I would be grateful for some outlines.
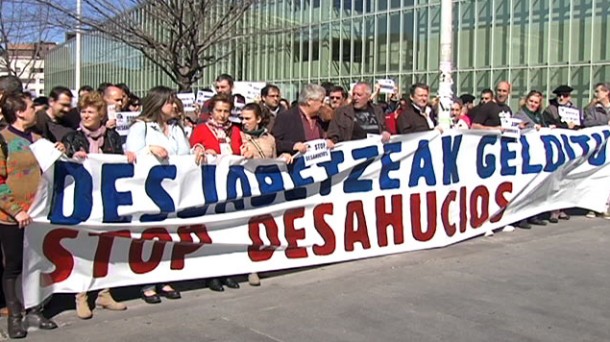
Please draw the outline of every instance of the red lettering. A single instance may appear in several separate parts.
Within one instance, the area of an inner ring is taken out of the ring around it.
[[[74,265],[73,255],[60,244],[63,239],[74,239],[78,236],[79,232],[72,229],[62,228],[60,229],[55,229],[47,233],[44,238],[42,247],[43,253],[48,260],[55,266],[55,270],[50,273],[43,273],[41,279],[41,286],[45,287],[66,280],[72,273]]]
[[[305,216],[305,211],[302,207],[288,210],[284,213],[285,236],[288,242],[288,247],[285,252],[287,258],[305,258],[308,256],[306,248],[302,247],[298,247],[297,241],[305,239],[305,228],[295,229],[294,222],[297,218],[301,218]]]
[[[422,232],[421,215],[421,199],[419,194],[411,194],[411,215],[412,233],[414,238],[419,241],[425,242],[433,238],[435,233],[437,224],[436,219],[437,206],[436,199],[436,192],[432,191],[427,193],[427,206],[425,207],[428,213],[427,218],[428,223],[426,232]]]
[[[443,225],[448,237],[452,237],[456,232],[456,225],[449,222],[449,218],[450,206],[452,202],[455,202],[457,194],[457,191],[450,191],[443,203],[441,207],[441,217]]]
[[[315,207],[313,211],[314,219],[314,226],[324,241],[324,245],[314,244],[312,249],[315,255],[329,255],[333,253],[335,249],[336,241],[334,231],[326,221],[325,218],[326,215],[332,215],[334,207],[332,203],[325,203],[319,205]]]
[[[368,249],[371,247],[368,235],[368,230],[365,218],[362,201],[352,201],[347,204],[347,211],[345,227],[345,251],[353,251],[355,242],[360,242],[364,249]],[[357,229],[354,231],[354,214],[358,222]]]
[[[489,199],[490,195],[488,189],[484,186],[477,186],[473,191],[470,200],[471,224],[472,228],[477,228],[481,227],[484,222],[489,218]],[[479,213],[479,203],[481,208]]]
[[[250,219],[248,224],[249,230],[249,235],[252,242],[252,245],[248,247],[248,255],[252,261],[256,262],[261,261],[269,260],[272,256],[276,247],[280,246],[278,227],[274,219],[271,215],[267,214],[265,215],[257,216]],[[271,246],[263,247],[264,245],[260,235],[260,225],[264,226],[268,237],[271,243]]]
[[[174,244],[173,246],[170,267],[173,270],[180,270],[184,268],[185,264],[185,258],[187,254],[190,254],[195,252],[205,244],[211,244],[212,241],[208,234],[206,226],[202,224],[197,225],[187,226],[182,226],[178,228],[177,232],[180,238],[180,242]],[[198,244],[193,242],[192,234],[195,234],[200,241]]]
[[[394,244],[397,245],[404,243],[404,234],[402,200],[402,195],[392,195],[391,199],[392,205],[392,212],[386,212],[385,200],[385,196],[380,196],[376,198],[376,206],[377,228],[378,242],[379,246],[384,247],[388,245],[387,230],[388,226],[392,226],[394,233]]]
[[[460,198],[459,202],[460,208],[460,232],[462,233],[466,232],[468,220],[467,213],[467,191],[466,187],[462,187],[461,189],[460,187]]]
[[[172,238],[165,228],[160,227],[156,228],[149,228],[144,231],[141,238],[132,241],[129,252],[129,263],[132,271],[137,274],[143,274],[153,271],[159,264],[163,256],[165,245],[168,241],[172,241]],[[154,241],[150,259],[144,262],[142,255],[144,244],[146,240],[152,240],[157,237],[160,241]]]
[[[131,238],[131,234],[129,230],[123,230],[119,231],[100,233],[89,233],[89,236],[98,236],[98,243],[94,259],[93,272],[93,278],[99,278],[107,276],[111,253],[115,236],[116,237]]]
[[[500,221],[509,203],[508,199],[503,195],[507,193],[512,193],[513,189],[513,185],[512,182],[502,182],[498,187],[495,194],[495,198],[496,202],[500,208],[499,212],[491,217],[490,222],[494,223]]]

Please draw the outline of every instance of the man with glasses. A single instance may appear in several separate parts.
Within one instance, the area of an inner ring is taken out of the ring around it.
[[[334,119],[330,121],[328,132],[328,138],[335,143],[353,140],[366,139],[368,134],[381,134],[382,142],[387,142],[390,138],[390,134],[386,129],[384,112],[380,107],[370,102],[372,91],[371,87],[366,83],[362,82],[358,82],[354,87],[352,94],[352,100],[349,105],[338,108],[335,112]]]
[[[567,85],[561,85],[552,92],[556,95],[556,98],[550,100],[549,105],[543,112],[543,117],[548,126],[552,128],[578,129],[583,121],[582,111],[572,104],[571,99],[571,93],[574,89]],[[579,111],[580,120],[570,120],[562,117],[562,112],[566,111]]]
[[[335,86],[330,89],[329,97],[330,101],[330,106],[333,110],[337,110],[337,109],[346,105],[347,105],[347,99],[348,95],[346,90],[342,87],[338,86]]]
[[[275,123],[276,118],[279,113],[286,110],[280,103],[281,96],[280,89],[276,86],[272,84],[267,84],[261,91],[262,108],[268,112],[270,120],[266,128],[271,131]]]

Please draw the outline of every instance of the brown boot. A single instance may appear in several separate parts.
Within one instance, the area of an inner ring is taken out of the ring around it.
[[[88,301],[88,297],[86,292],[82,292],[75,295],[76,311],[77,317],[81,318],[82,319],[90,319],[92,316],[92,312],[89,307]]]
[[[98,297],[96,301],[96,305],[109,310],[119,311],[126,310],[127,308],[124,304],[116,302],[111,295],[109,291],[109,289],[103,289],[98,293]]]

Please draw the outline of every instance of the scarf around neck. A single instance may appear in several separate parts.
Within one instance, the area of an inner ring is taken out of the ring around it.
[[[105,125],[101,125],[98,129],[93,131],[85,127],[80,123],[80,129],[85,135],[89,143],[89,149],[88,153],[102,153],[101,149],[104,144],[104,136],[106,132],[106,128]]]
[[[267,130],[265,127],[250,131],[243,129],[244,134],[252,136],[254,138],[260,138],[263,134],[267,132]]]
[[[217,123],[214,119],[209,119],[207,122],[208,127],[209,127],[220,143],[226,143],[230,141],[230,135],[229,131],[232,127],[232,123],[229,121],[225,122],[227,123],[221,124]]]

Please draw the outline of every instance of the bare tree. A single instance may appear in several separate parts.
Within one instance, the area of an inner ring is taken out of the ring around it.
[[[189,90],[201,77],[204,69],[226,57],[232,53],[229,42],[236,37],[238,24],[248,9],[259,0],[82,0],[82,16],[78,16],[72,1],[42,0],[32,0],[49,8],[62,16],[62,20],[55,23],[73,31],[76,23],[80,23],[83,31],[99,34],[108,39],[122,43],[138,51],[147,59],[156,65],[176,83],[181,90]],[[212,47],[220,45],[224,47],[222,55],[211,55]]]
[[[24,86],[28,86],[34,74],[38,71],[39,65],[38,61],[42,60],[44,54],[48,49],[49,45],[45,43],[49,40],[53,33],[50,24],[49,9],[44,6],[34,4],[25,0],[0,0],[0,69],[9,74],[25,80]]]

